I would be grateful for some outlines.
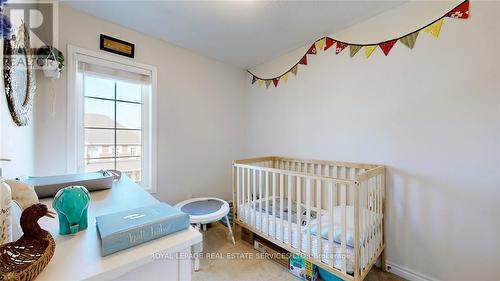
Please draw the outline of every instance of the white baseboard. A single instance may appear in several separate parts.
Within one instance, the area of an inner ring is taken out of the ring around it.
[[[404,267],[389,261],[386,261],[386,263],[387,271],[410,281],[438,281],[440,280],[425,275],[423,274]]]

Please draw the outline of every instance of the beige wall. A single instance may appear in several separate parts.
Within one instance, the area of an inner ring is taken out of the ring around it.
[[[384,164],[388,166],[387,189],[387,248],[389,263],[409,269],[404,273],[417,273],[406,277],[445,280],[497,280],[500,275],[498,270],[500,249],[499,238],[500,163],[499,10],[499,3],[473,1],[471,5],[471,18],[467,20],[445,20],[440,38],[436,39],[421,33],[413,51],[398,43],[386,58],[379,49],[367,60],[361,50],[355,58],[349,58],[347,50],[335,57],[333,49],[326,53],[308,57],[309,67],[300,66],[297,78],[291,75],[287,84],[267,89],[250,85],[248,76],[247,152],[248,156],[274,154],[321,159],[329,159]],[[437,18],[457,3],[447,2],[422,2],[408,4],[335,35],[340,39],[357,41],[361,38],[372,40],[388,39]],[[259,76],[275,75],[294,64],[306,50],[306,47],[253,69]]]
[[[158,190],[156,197],[171,204],[192,196],[214,196],[229,199],[231,195],[231,161],[241,156],[243,145],[239,140],[243,139],[243,104],[245,77],[244,71],[193,53],[187,50],[77,11],[64,5],[60,5],[59,32],[59,46],[66,53],[67,44],[94,50],[99,49],[99,33],[107,34],[136,44],[136,57],[135,61],[156,66],[158,70]],[[40,90],[36,102],[36,159],[35,171],[37,175],[61,174],[66,172],[66,95],[66,72],[53,85],[45,79],[39,83]],[[56,112],[52,115],[53,87],[56,93]]]

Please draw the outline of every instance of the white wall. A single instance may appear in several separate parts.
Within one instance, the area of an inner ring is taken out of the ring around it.
[[[425,277],[441,280],[497,280],[500,276],[498,268],[500,248],[499,240],[500,166],[499,7],[499,3],[472,1],[470,20],[445,20],[440,37],[436,39],[424,33],[420,35],[413,51],[398,43],[386,58],[378,48],[368,61],[361,50],[355,58],[349,58],[347,48],[341,55],[335,56],[333,49],[317,56],[308,56],[309,66],[300,66],[297,77],[290,76],[288,83],[267,89],[248,83],[247,156],[274,154],[310,158],[387,164],[387,241],[388,261],[411,270]],[[358,41],[360,37],[375,41],[398,36],[440,16],[457,3],[427,1],[407,4],[335,35],[339,39]],[[292,66],[309,46],[305,47],[252,70],[260,76],[276,75]]]
[[[233,159],[241,157],[243,146],[242,142],[244,117],[241,113],[243,109],[244,87],[246,75],[244,71],[193,53],[184,49],[80,12],[61,4],[59,11],[59,45],[65,54],[67,44],[94,50],[99,49],[99,34],[104,34],[119,38],[136,44],[136,56],[135,61],[156,66],[158,70],[158,190],[156,196],[161,200],[174,203],[192,196],[213,196],[231,199],[231,164]],[[39,84],[40,90],[36,106],[36,157],[35,174],[46,175],[66,173],[66,95],[66,72],[62,77],[52,85],[45,79]],[[56,93],[56,112],[52,115],[53,87]]]
[[[10,115],[5,94],[3,82],[0,85],[0,143],[0,158],[7,158],[13,160],[10,162],[0,162],[0,168],[2,168],[2,176],[5,178],[13,178],[21,176],[30,175],[33,173],[34,153],[34,126],[32,121],[26,126],[20,127],[15,124]]]
[[[0,89],[0,158],[7,158],[13,160],[10,162],[0,162],[0,168],[2,168],[2,176],[5,178],[13,178],[26,175],[29,175],[33,173],[34,153],[34,122],[31,120],[27,126],[20,127],[15,124],[10,114],[4,88],[3,78],[0,78]],[[0,52],[1,61],[3,62],[3,52]],[[3,41],[0,44],[0,50],[3,50]]]

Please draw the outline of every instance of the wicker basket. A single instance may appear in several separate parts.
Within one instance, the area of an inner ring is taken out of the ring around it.
[[[25,234],[17,241],[5,244],[0,246],[0,280],[5,280],[26,281],[33,280],[45,267],[53,256],[55,248],[55,243],[50,233],[40,228],[37,222],[40,217],[38,217],[45,209],[45,215],[47,212],[47,206],[40,204],[35,204],[24,211],[21,217],[21,225]],[[36,209],[42,209],[41,211]]]

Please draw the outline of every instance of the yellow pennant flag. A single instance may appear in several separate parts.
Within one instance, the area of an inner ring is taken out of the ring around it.
[[[271,83],[271,80],[265,80],[266,88],[270,88],[269,87]]]
[[[326,39],[325,37],[315,42],[315,46],[317,53],[319,50],[323,50],[323,48],[325,44]]]
[[[369,58],[374,51],[376,49],[377,45],[372,45],[370,46],[366,46],[364,47],[364,51],[366,58]]]
[[[258,79],[257,83],[258,81],[258,85],[260,88],[263,84],[263,80],[259,79]]]
[[[423,29],[423,31],[428,33],[434,36],[434,37],[438,37],[444,20],[444,18],[441,19]]]
[[[286,83],[288,79],[288,76],[289,72],[287,72],[287,73],[281,76],[280,80]]]
[[[354,45],[350,45],[350,56],[351,58],[355,56],[356,53],[360,50],[362,46]]]
[[[416,32],[410,34],[400,39],[400,42],[404,44],[406,46],[412,50],[416,42],[419,32],[420,31],[416,31]]]

